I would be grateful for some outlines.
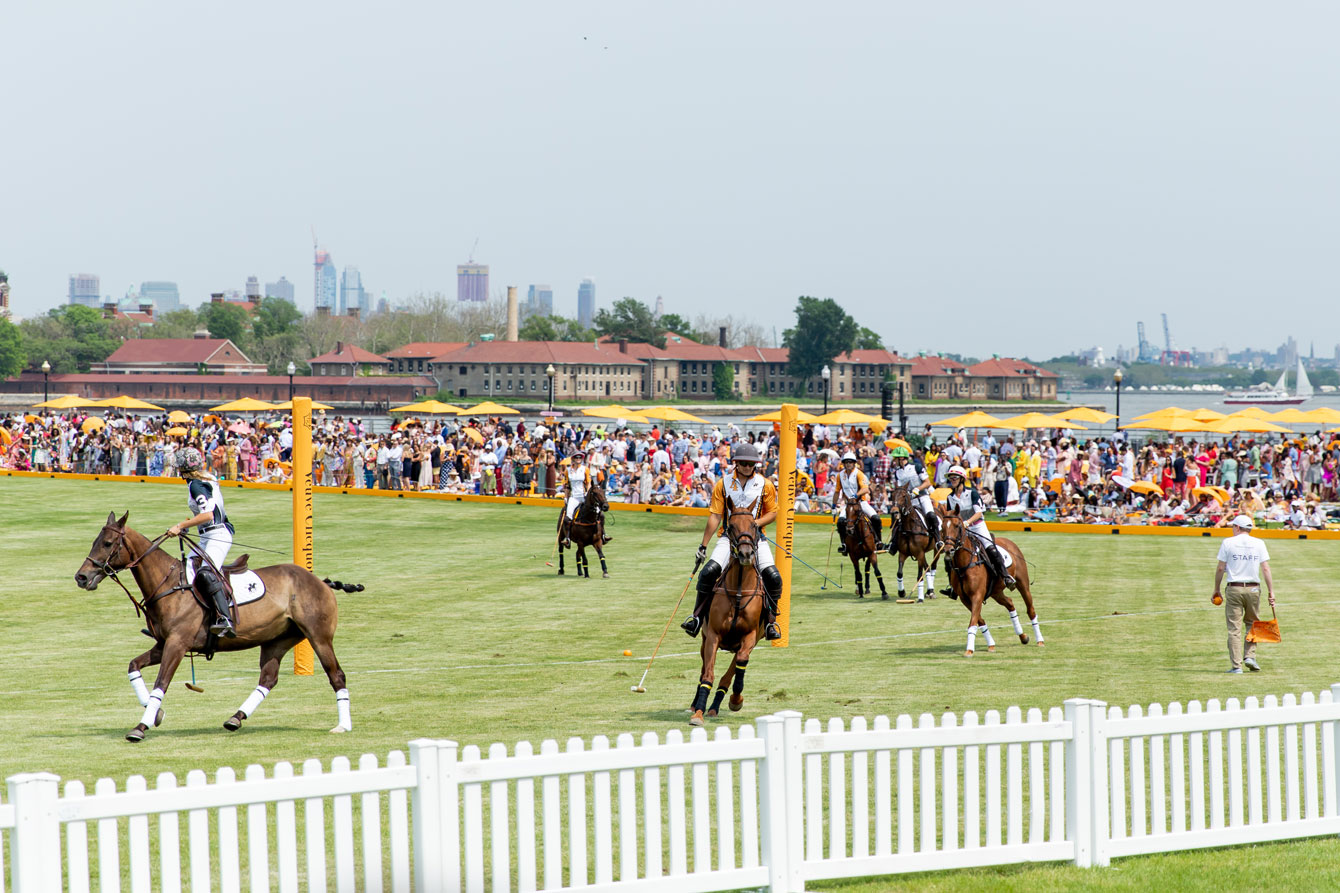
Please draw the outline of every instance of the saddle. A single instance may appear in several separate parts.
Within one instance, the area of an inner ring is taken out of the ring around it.
[[[249,553],[244,553],[234,561],[219,568],[226,575],[239,574],[248,571]]]

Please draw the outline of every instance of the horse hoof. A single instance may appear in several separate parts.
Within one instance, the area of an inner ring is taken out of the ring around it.
[[[996,650],[996,648],[993,644],[992,646],[988,646],[988,652],[993,654]]]
[[[966,657],[972,657],[974,653],[972,650],[965,650],[964,655]]]
[[[1045,646],[1045,642],[1041,640],[1040,640],[1036,643],[1037,647],[1043,647]]]
[[[1029,638],[1027,634],[1021,634],[1019,637],[1022,644],[1027,645],[1029,642]]]
[[[887,592],[883,592],[881,595],[881,599],[884,600],[889,600],[889,596]]]
[[[239,730],[245,717],[240,710],[223,722],[223,727],[229,731],[235,731]]]
[[[331,729],[329,733],[335,734],[339,734],[349,732],[351,731],[351,728],[342,725],[338,725]]]
[[[694,726],[704,726],[704,715],[702,710],[695,710],[689,720],[689,725]]]
[[[139,724],[126,734],[126,740],[130,742],[137,743],[144,739],[147,728],[143,723]]]
[[[707,718],[714,718],[718,716],[718,709],[710,709],[703,715]]]
[[[602,578],[609,578],[609,576],[610,576],[608,572],[602,572]]]
[[[164,713],[163,709],[159,708],[156,713],[154,723],[154,727],[160,727],[164,719]]]
[[[565,571],[561,569],[557,571],[557,575],[565,575]]]
[[[741,696],[732,694],[729,700],[729,709],[733,712],[737,712],[742,709],[744,702],[744,698]]]

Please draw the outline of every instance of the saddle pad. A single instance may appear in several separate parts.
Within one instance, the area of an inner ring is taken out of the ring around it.
[[[237,605],[242,605],[258,600],[264,596],[266,590],[263,581],[254,571],[249,570],[243,573],[229,575],[229,581],[233,592],[234,600]]]
[[[1013,560],[1011,555],[1008,550],[1002,548],[998,548],[997,551],[1002,558],[1003,565],[1007,569],[1012,566]]]

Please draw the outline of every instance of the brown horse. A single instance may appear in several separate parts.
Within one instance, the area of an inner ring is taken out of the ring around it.
[[[337,602],[332,586],[355,592],[353,584],[330,584],[292,563],[256,569],[266,591],[262,598],[236,607],[236,638],[212,638],[208,629],[216,614],[213,606],[202,603],[187,583],[183,564],[158,547],[162,539],[151,541],[126,525],[128,513],[117,520],[113,512],[95,539],[87,557],[74,577],[79,588],[92,592],[108,576],[123,587],[117,572],[130,570],[143,598],[130,598],[145,615],[155,646],[129,663],[129,678],[145,711],[142,720],[125,737],[133,742],[142,740],[149,727],[162,723],[161,703],[180,662],[187,654],[244,650],[259,647],[261,672],[257,688],[223,726],[233,732],[250,716],[277,682],[281,658],[304,637],[311,643],[335,691],[339,722],[331,732],[349,732],[351,723],[345,677],[331,645],[337,624]],[[152,665],[161,665],[152,693],[146,691],[139,671]]]
[[[968,531],[961,518],[954,514],[942,515],[945,560],[954,598],[960,600],[971,613],[965,656],[973,656],[976,635],[979,631],[984,637],[989,651],[994,652],[995,644],[988,627],[982,619],[982,607],[987,598],[995,600],[1008,611],[1015,632],[1023,644],[1028,644],[1029,638],[1024,632],[1013,602],[1007,595],[1005,582],[993,571],[985,553],[986,546]],[[1019,548],[1010,539],[995,537],[995,544],[1010,555],[1011,561],[1009,572],[1015,579],[1015,587],[1023,598],[1038,646],[1044,646],[1044,642],[1032,597],[1028,566]]]
[[[700,680],[692,705],[690,725],[702,726],[705,717],[716,717],[728,687],[734,684],[728,705],[731,711],[739,711],[745,702],[742,695],[746,669],[752,651],[760,637],[765,591],[754,562],[761,535],[752,511],[734,508],[728,496],[725,502],[726,516],[724,522],[731,549],[730,563],[717,582],[702,635]],[[711,708],[707,710],[707,697],[712,688],[717,649],[733,652],[731,663],[721,678]]]
[[[602,542],[603,528],[601,522],[602,513],[608,512],[609,506],[603,487],[594,484],[588,490],[573,519],[568,519],[565,512],[561,514],[558,529],[559,575],[565,574],[564,555],[565,548],[564,539],[566,532],[566,538],[576,550],[575,562],[577,575],[589,578],[589,561],[584,550],[589,546],[594,547],[602,568],[602,577],[609,578]]]
[[[890,530],[889,553],[898,555],[897,583],[899,598],[904,597],[904,564],[909,557],[916,562],[917,574],[917,602],[923,602],[929,589],[929,597],[934,598],[934,578],[939,553],[933,553],[933,539],[922,515],[915,505],[912,493],[906,487],[896,486],[892,490],[890,504]]]
[[[880,585],[882,599],[887,600],[889,596],[878,566],[878,549],[873,527],[858,502],[850,500],[846,503],[844,543],[847,555],[853,564],[857,598],[864,598],[865,592],[870,590],[870,575],[872,564],[877,581]],[[864,578],[864,589],[862,585],[861,559],[865,559]]]

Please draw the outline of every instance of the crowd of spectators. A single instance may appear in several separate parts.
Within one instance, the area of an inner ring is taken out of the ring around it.
[[[1271,440],[1238,437],[1204,441],[1179,437],[1135,443],[1119,435],[1081,440],[1060,429],[1038,437],[969,437],[965,430],[938,438],[930,428],[909,443],[937,487],[953,464],[964,465],[987,506],[998,515],[1074,523],[1223,525],[1239,513],[1293,527],[1325,527],[1337,498],[1340,442],[1320,433]],[[313,454],[316,484],[328,486],[501,495],[558,495],[572,454],[582,450],[614,502],[707,507],[714,482],[728,470],[731,444],[741,440],[756,444],[765,457],[764,473],[776,477],[780,437],[775,426],[743,431],[735,425],[656,426],[635,431],[593,419],[527,421],[517,417],[400,419],[389,432],[373,433],[363,419],[319,413],[314,421]],[[112,475],[175,476],[175,452],[188,444],[200,448],[219,479],[284,483],[291,474],[292,434],[288,418],[275,414],[227,418],[214,414],[175,416],[70,411],[15,414],[0,424],[0,468]],[[842,428],[818,424],[801,426],[797,450],[797,511],[832,511],[839,455],[854,450],[871,484],[875,508],[887,512],[890,464],[887,435],[864,427]]]

